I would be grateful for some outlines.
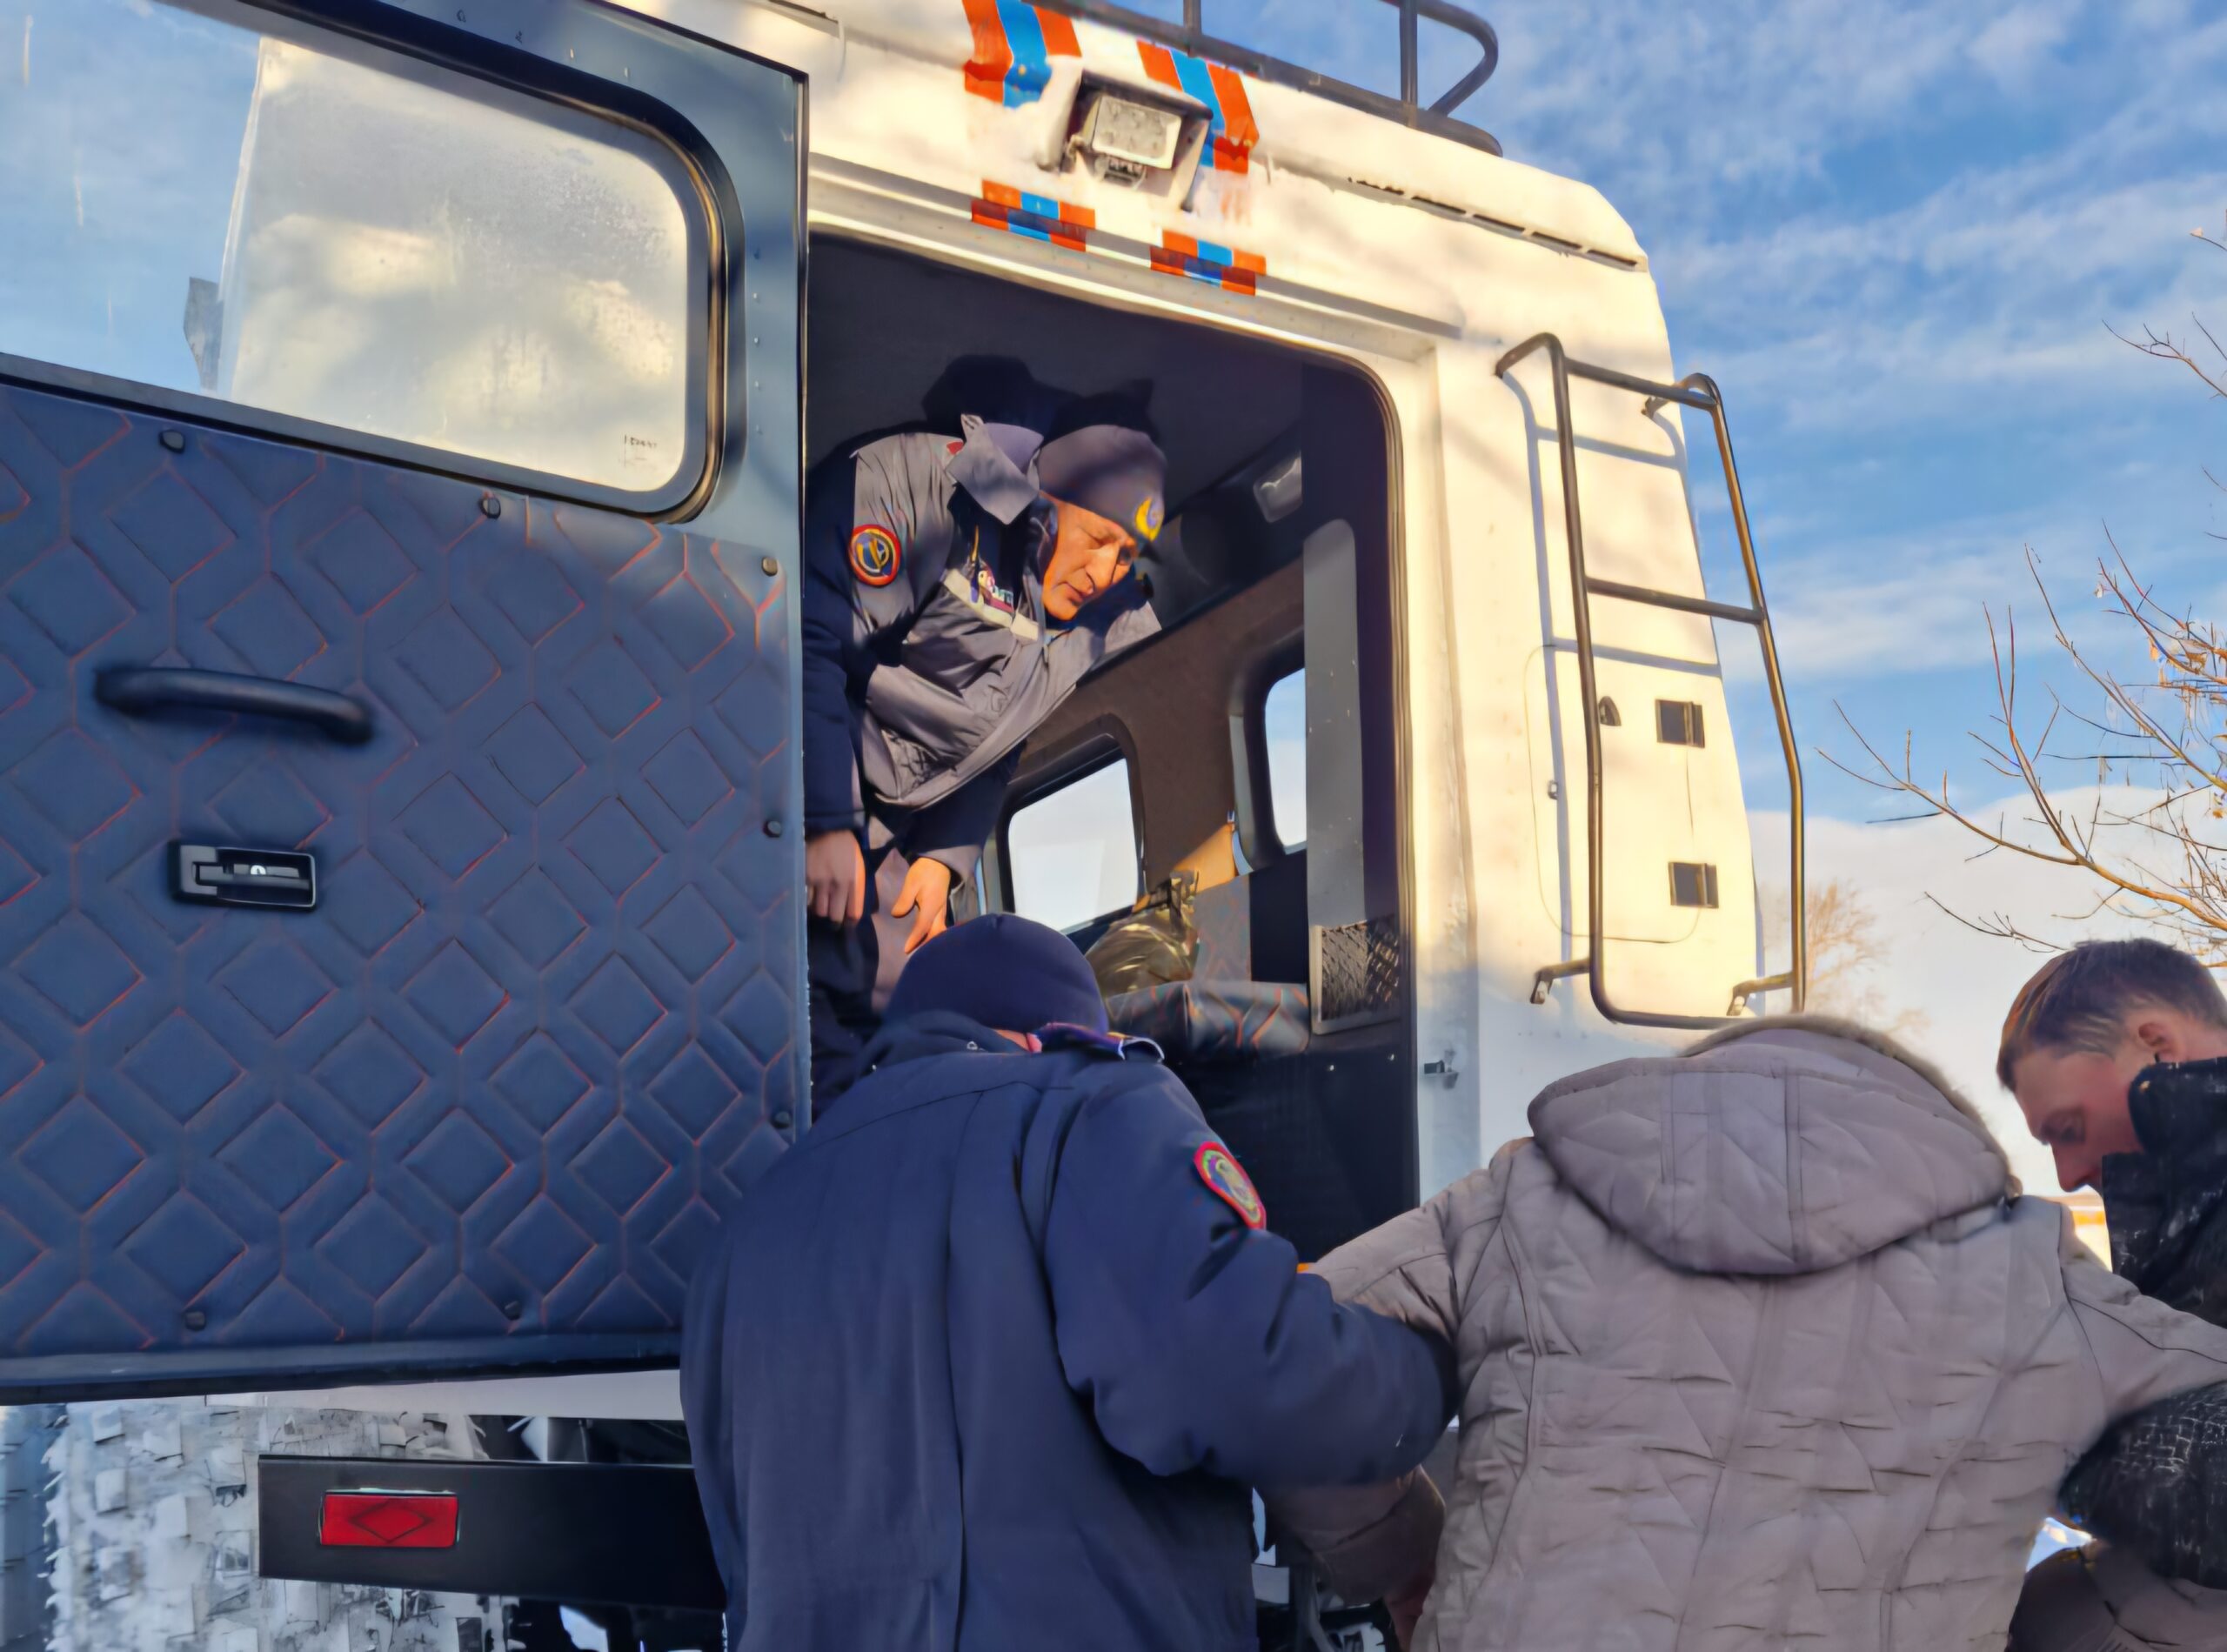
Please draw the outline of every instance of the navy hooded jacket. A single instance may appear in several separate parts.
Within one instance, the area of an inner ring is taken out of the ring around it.
[[[868,1053],[875,1067],[750,1189],[693,1284],[684,1333],[682,1388],[699,1488],[729,1597],[729,1647],[784,1652],[1234,1651],[1253,1647],[1251,1487],[1377,1482],[1420,1463],[1450,1415],[1450,1367],[1442,1350],[1408,1327],[1336,1302],[1285,1241],[1263,1230],[1241,1173],[1230,1177],[1196,1103],[1142,1045],[1087,1038],[1033,1055],[960,1017],[935,1014],[891,1026]]]

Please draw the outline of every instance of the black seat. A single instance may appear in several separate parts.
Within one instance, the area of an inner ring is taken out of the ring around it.
[[[1202,891],[1193,904],[1200,945],[1192,979],[1120,994],[1108,1000],[1109,1020],[1118,1032],[1154,1039],[1176,1068],[1254,1062],[1303,1053],[1312,1042],[1310,1004],[1306,982],[1304,856],[1291,854],[1258,873]]]

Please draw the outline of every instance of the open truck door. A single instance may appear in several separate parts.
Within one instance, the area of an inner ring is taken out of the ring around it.
[[[16,147],[10,165],[57,209],[31,223],[0,324],[0,1398],[19,1401],[669,1362],[689,1270],[716,1214],[792,1136],[805,1108],[797,746],[801,84],[791,73],[585,0],[336,0],[317,6],[90,3],[39,16],[29,96],[68,102],[68,131]]]

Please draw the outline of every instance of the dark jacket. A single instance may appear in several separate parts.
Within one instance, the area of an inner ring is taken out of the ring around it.
[[[1040,565],[1053,522],[1027,470],[1041,441],[1036,431],[967,418],[963,440],[924,431],[893,434],[839,454],[815,472],[808,492],[802,622],[805,706],[804,756],[807,831],[868,828],[870,848],[894,841],[909,859],[929,854],[967,878],[994,821],[1020,746],[1099,662],[1154,633],[1158,624],[1135,581],[1127,582],[1064,627],[1047,622],[1041,605]]]
[[[2215,1324],[2227,1325],[2227,1059],[2146,1069],[2130,1090],[2130,1110],[2143,1154],[2111,1156],[2104,1160],[2102,1188],[2117,1272],[2148,1295]],[[2127,1548],[2158,1575],[2227,1588],[2227,1386],[2217,1386],[2163,1401],[2115,1426],[2077,1466],[2063,1488],[2065,1509],[2083,1528]]]
[[[926,1016],[891,1027],[868,1052],[873,1069],[750,1189],[694,1285],[685,1326],[682,1383],[699,1487],[729,1595],[729,1646],[790,1652],[1040,1652],[1040,1649],[1232,1652],[1254,1647],[1250,1487],[1385,1479],[1420,1462],[1451,1412],[1442,1351],[1416,1332],[1334,1301],[1287,1245],[1204,1178],[1216,1145],[1195,1104],[1147,1046],[1092,1038],[1032,1057],[960,1017]]]

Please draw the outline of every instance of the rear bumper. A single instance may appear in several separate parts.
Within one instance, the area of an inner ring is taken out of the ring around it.
[[[659,1465],[326,1458],[266,1455],[258,1459],[260,1572],[264,1577],[538,1600],[719,1611],[726,1602],[690,1468]],[[327,1515],[363,1510],[364,1493],[391,1493],[401,1508],[427,1507],[442,1499],[438,1519],[355,1522],[344,1531]]]

